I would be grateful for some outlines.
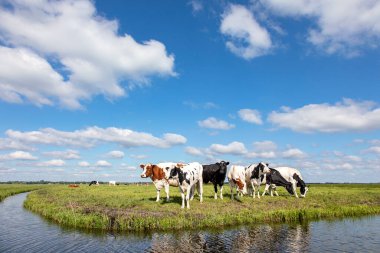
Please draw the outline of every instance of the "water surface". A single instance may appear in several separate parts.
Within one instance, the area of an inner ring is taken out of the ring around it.
[[[330,221],[319,221],[302,224],[292,224],[258,225],[219,230],[166,232],[159,232],[144,234],[132,234],[92,233],[70,229],[62,228],[23,208],[23,203],[28,193],[24,193],[4,199],[0,204],[0,252],[167,252],[299,252],[380,252],[380,216],[375,216],[356,219],[349,219]]]

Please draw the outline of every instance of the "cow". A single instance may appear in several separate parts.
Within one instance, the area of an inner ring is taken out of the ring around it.
[[[300,196],[305,198],[308,188],[302,178],[301,173],[297,169],[289,167],[278,167],[274,168],[270,168],[270,174],[268,174],[267,179],[266,186],[263,195],[264,195],[270,186],[274,189],[276,195],[279,196],[276,190],[276,186],[284,186],[290,195],[294,195],[298,199],[298,195],[296,191],[297,186],[300,187]]]
[[[110,185],[116,186],[116,181],[109,181],[109,185],[112,186]]]
[[[233,189],[235,188],[237,192],[237,195],[242,194],[240,195],[247,194],[247,190],[245,178],[245,167],[243,166],[232,165],[228,173],[228,179],[230,187],[231,193],[231,199],[234,199]]]
[[[174,169],[170,170],[170,174],[168,179],[172,178],[177,180],[179,187],[182,199],[182,203],[181,208],[185,208],[185,199],[186,201],[186,205],[187,209],[190,209],[190,199],[194,198],[195,187],[197,187],[197,190],[200,197],[200,202],[203,203],[203,166],[197,162],[186,164],[178,164]],[[185,195],[186,192],[186,197]]]
[[[166,195],[166,201],[169,201],[169,186],[173,186],[178,187],[178,184],[176,180],[172,180],[172,179],[169,180],[165,178],[165,174],[164,170],[168,170],[174,168],[176,165],[176,163],[158,163],[157,165],[153,165],[149,163],[147,164],[140,164],[140,166],[143,170],[142,175],[141,173],[141,178],[145,178],[150,177],[156,189],[157,193],[156,201],[157,203],[160,199],[160,191],[163,187],[164,188]]]
[[[245,170],[245,179],[247,187],[248,193],[248,194],[254,198],[255,198],[256,192],[256,188],[257,190],[257,197],[260,198],[259,190],[260,184],[265,183],[266,175],[270,173],[270,170],[267,163],[261,162],[257,164],[252,164],[248,166]]]
[[[219,164],[219,162],[214,164],[206,165],[202,165],[203,167],[203,183],[208,184],[206,183],[212,182],[214,186],[214,189],[215,193],[214,198],[217,199],[217,185],[219,185],[220,189],[220,198],[223,199],[223,187],[227,172],[227,165],[229,165],[229,162],[221,161]]]
[[[99,184],[99,182],[97,181],[91,181],[89,185],[89,186],[94,185],[98,186]]]

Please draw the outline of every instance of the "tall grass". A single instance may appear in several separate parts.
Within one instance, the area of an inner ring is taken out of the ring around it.
[[[47,185],[39,184],[27,185],[29,184],[0,184],[0,202],[6,198],[7,197],[16,194],[31,191],[43,188],[43,187],[47,187]]]
[[[57,186],[32,192],[28,197],[24,205],[31,210],[62,225],[80,228],[124,231],[161,230],[178,229],[211,228],[267,222],[290,222],[310,220],[349,217],[374,214],[380,214],[380,184],[353,185],[312,185],[306,198],[297,199],[288,195],[282,188],[279,192],[281,196],[277,197],[266,196],[259,199],[245,196],[239,200],[230,200],[229,189],[225,191],[225,198],[215,200],[212,187],[208,185],[204,187],[204,202],[200,203],[197,195],[191,203],[191,210],[181,209],[181,199],[177,188],[171,188],[171,201],[167,202],[163,199],[159,202],[155,202],[156,193],[153,186],[138,186],[132,185],[124,186],[92,186],[82,185],[78,188],[72,190],[66,186]]]

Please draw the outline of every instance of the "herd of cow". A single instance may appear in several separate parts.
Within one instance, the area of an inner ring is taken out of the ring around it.
[[[234,189],[240,195],[248,194],[255,197],[257,191],[257,197],[260,198],[259,188],[261,184],[265,184],[265,189],[262,195],[263,197],[267,191],[273,197],[273,192],[278,196],[276,189],[277,186],[283,186],[291,194],[298,198],[296,188],[300,186],[300,196],[305,197],[308,188],[302,178],[301,174],[297,169],[286,167],[269,168],[268,164],[261,162],[257,164],[252,164],[247,167],[241,166],[231,165],[228,174],[227,169],[229,162],[222,161],[217,163],[209,165],[202,165],[196,162],[186,164],[176,163],[141,164],[140,166],[143,170],[141,177],[146,178],[151,177],[157,191],[157,197],[156,201],[160,201],[160,190],[164,188],[167,201],[169,201],[169,186],[174,186],[179,187],[182,199],[182,208],[185,208],[185,199],[187,208],[191,208],[189,202],[193,199],[196,188],[201,202],[203,201],[203,184],[212,182],[214,186],[215,196],[217,200],[218,184],[220,189],[220,198],[223,199],[223,188],[224,182],[227,175],[229,183],[231,192],[231,198],[234,199]]]

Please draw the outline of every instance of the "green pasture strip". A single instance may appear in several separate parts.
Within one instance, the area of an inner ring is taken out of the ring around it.
[[[281,188],[279,189],[280,197],[265,196],[260,199],[245,196],[239,200],[231,200],[229,188],[227,184],[224,191],[224,199],[214,199],[213,187],[209,185],[204,186],[204,202],[200,203],[197,194],[190,204],[191,210],[181,209],[181,199],[178,188],[170,187],[170,202],[165,202],[165,194],[162,190],[160,202],[155,202],[156,192],[153,185],[143,186],[129,185],[111,186],[103,185],[90,187],[84,184],[77,188],[70,188],[64,185],[39,190],[29,194],[23,206],[61,225],[80,228],[124,231],[165,230],[211,228],[248,224],[275,222],[294,222],[310,220],[361,216],[362,215],[380,214],[380,184],[311,185],[310,189],[306,197],[297,199],[289,195]]]
[[[6,198],[7,197],[20,193],[31,191],[43,188],[43,187],[47,187],[47,185],[41,184],[0,184],[0,202]]]

